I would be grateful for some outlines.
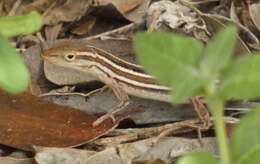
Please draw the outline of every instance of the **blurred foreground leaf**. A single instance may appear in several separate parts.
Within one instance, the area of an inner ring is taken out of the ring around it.
[[[7,39],[0,35],[0,87],[11,93],[16,94],[21,92],[27,88],[29,81],[29,74],[25,65],[24,65],[22,60],[18,53],[16,52],[15,48],[11,46]]]
[[[203,46],[199,42],[192,38],[166,33],[158,32],[152,33],[141,33],[136,35],[134,45],[136,52],[137,52],[140,63],[143,64],[148,71],[149,72],[157,77],[158,81],[165,85],[173,88],[172,96],[174,103],[181,103],[185,101],[190,97],[193,96],[194,92],[200,88],[202,84],[199,75],[198,69],[196,68],[202,56]]]
[[[36,32],[37,31],[40,29],[43,23],[42,16],[35,11],[33,11],[28,14],[23,16],[2,17],[0,17],[0,32],[3,36],[7,37],[11,37],[23,34],[24,35]]]
[[[231,63],[226,69],[223,76],[223,81],[221,85],[220,84],[219,92],[220,96],[225,100],[232,99],[240,100],[244,100],[258,98],[260,97],[260,84],[259,86],[260,80],[259,71],[260,67],[259,62],[260,64],[260,55],[258,54],[251,54],[232,62]]]
[[[218,163],[216,159],[212,156],[212,154],[205,152],[193,152],[195,153],[191,153],[188,155],[183,157],[178,160],[177,164],[216,164]]]

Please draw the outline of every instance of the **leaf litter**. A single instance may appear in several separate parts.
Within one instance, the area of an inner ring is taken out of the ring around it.
[[[33,155],[24,155],[28,158],[21,158],[11,157],[4,149],[0,149],[5,155],[1,155],[0,162],[19,164],[38,163],[72,163],[76,161],[80,163],[102,163],[106,162],[117,163],[144,163],[153,162],[164,163],[173,162],[179,156],[191,151],[202,150],[210,151],[216,154],[216,148],[214,136],[211,129],[202,133],[202,138],[198,141],[196,131],[190,127],[178,125],[187,122],[191,125],[198,120],[190,105],[176,106],[159,102],[132,97],[130,104],[125,111],[118,116],[118,121],[114,124],[109,120],[97,127],[92,127],[92,122],[99,116],[111,110],[117,101],[110,89],[102,90],[103,84],[92,82],[91,77],[86,77],[79,72],[59,67],[43,62],[40,55],[43,50],[66,41],[78,42],[91,45],[131,62],[136,63],[135,57],[132,47],[132,38],[135,33],[141,31],[168,31],[185,35],[191,36],[205,44],[221,28],[231,23],[235,24],[240,28],[239,38],[235,51],[235,55],[242,55],[250,52],[259,51],[259,2],[243,0],[234,1],[224,0],[191,0],[171,1],[163,0],[156,2],[148,0],[60,0],[56,1],[44,0],[35,1],[3,0],[0,4],[0,16],[19,15],[35,9],[43,15],[45,25],[38,34],[21,36],[10,40],[16,45],[18,51],[23,52],[22,56],[31,74],[31,84],[26,93],[15,98],[0,91],[0,117],[0,143],[11,148],[13,152],[30,151]],[[230,102],[226,108],[228,126],[237,123],[238,117],[259,102],[254,102]],[[174,136],[157,138],[169,130]],[[170,129],[164,128],[169,123],[173,123]],[[67,78],[72,76],[76,79]]]

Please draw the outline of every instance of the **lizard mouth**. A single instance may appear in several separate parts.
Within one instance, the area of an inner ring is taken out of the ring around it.
[[[43,60],[50,61],[49,57],[48,57],[44,54],[41,55],[41,56]]]
[[[44,61],[48,61],[53,63],[55,60],[56,57],[57,59],[58,55],[48,53],[48,49],[46,53],[46,51],[41,54],[41,56]]]
[[[58,63],[54,61],[56,60],[51,59],[52,57],[44,55],[43,53],[41,56],[44,62],[45,61],[53,64]]]

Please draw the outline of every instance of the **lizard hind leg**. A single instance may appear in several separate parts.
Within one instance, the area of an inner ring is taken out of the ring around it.
[[[198,117],[202,124],[202,129],[208,130],[211,125],[211,123],[210,114],[208,109],[204,103],[198,98],[200,97],[192,97],[191,100],[191,102]]]
[[[97,126],[99,125],[105,120],[109,118],[111,118],[114,123],[116,120],[114,115],[124,109],[129,103],[129,97],[126,92],[121,89],[118,85],[118,84],[113,81],[113,84],[108,86],[112,89],[112,90],[119,102],[118,103],[112,111],[107,113],[96,120],[93,124],[93,126]]]

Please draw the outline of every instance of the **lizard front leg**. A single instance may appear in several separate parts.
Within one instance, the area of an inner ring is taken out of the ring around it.
[[[101,123],[108,118],[111,118],[113,121],[114,123],[116,120],[114,115],[126,107],[129,103],[129,97],[118,85],[116,81],[112,79],[110,84],[107,84],[112,90],[119,102],[118,103],[112,111],[107,113],[96,120],[93,124],[93,126],[97,126]]]

